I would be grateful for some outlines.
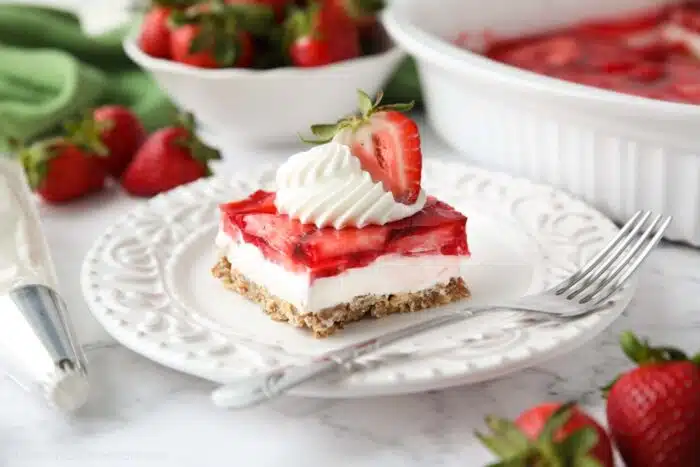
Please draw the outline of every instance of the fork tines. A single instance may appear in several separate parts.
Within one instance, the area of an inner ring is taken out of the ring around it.
[[[614,239],[610,242],[581,269],[561,285],[556,291],[558,295],[566,294],[566,298],[570,300],[580,297],[577,301],[582,304],[592,305],[596,306],[601,304],[624,286],[663,237],[664,233],[672,220],[670,216],[656,215],[652,217],[653,213],[649,211],[638,211],[620,230]]]

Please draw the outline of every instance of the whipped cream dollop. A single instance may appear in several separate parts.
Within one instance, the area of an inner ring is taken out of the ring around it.
[[[415,204],[408,205],[396,202],[391,192],[386,192],[381,182],[374,182],[369,173],[363,170],[359,159],[352,154],[349,147],[335,140],[294,155],[278,169],[276,176],[277,190],[275,203],[278,211],[307,224],[314,224],[320,228],[332,226],[337,229],[348,227],[361,228],[368,225],[381,225],[412,216],[423,208],[426,202],[426,195],[422,190]]]

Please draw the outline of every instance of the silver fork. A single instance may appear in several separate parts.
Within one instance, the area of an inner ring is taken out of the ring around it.
[[[625,224],[611,241],[579,270],[563,281],[545,292],[503,303],[471,307],[407,326],[372,339],[327,353],[304,364],[284,367],[259,375],[244,378],[219,388],[212,393],[212,399],[217,406],[228,408],[245,408],[273,399],[307,382],[336,373],[357,371],[351,366],[356,360],[404,339],[463,321],[480,313],[508,311],[526,312],[526,325],[539,325],[549,322],[566,322],[576,320],[607,309],[609,299],[625,285],[661,239],[671,221],[670,217],[656,215],[649,223],[652,213],[639,211]]]

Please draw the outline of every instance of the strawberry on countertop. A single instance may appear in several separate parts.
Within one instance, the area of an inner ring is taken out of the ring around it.
[[[682,351],[669,347],[651,347],[647,342],[643,342],[630,332],[621,335],[621,345],[626,355],[640,366],[619,377],[609,388],[606,412],[610,430],[627,467],[688,467],[700,465],[700,355],[691,359]]]
[[[337,123],[314,125],[311,129],[318,139],[305,141],[313,143],[325,143],[334,139],[350,147],[354,155],[360,159],[363,167],[371,176],[374,181],[383,183],[386,190],[392,192],[396,201],[405,204],[412,204],[417,200],[421,190],[422,166],[422,157],[420,133],[417,124],[403,112],[411,110],[413,104],[380,105],[383,94],[379,93],[375,102],[363,91],[358,91],[360,114],[341,119]]]
[[[108,155],[100,160],[109,174],[118,178],[126,168],[136,152],[145,140],[147,136],[147,132],[141,122],[135,114],[125,107],[117,105],[110,105],[95,109],[92,116],[100,132],[100,138],[108,151]]]
[[[488,435],[476,433],[477,437],[495,454],[503,461],[491,465],[495,467],[614,467],[612,445],[604,429],[592,418],[574,404],[545,403],[532,408],[521,414],[515,422],[495,417],[487,417],[487,423],[492,433]]]
[[[101,159],[107,156],[107,151],[93,122],[89,118],[78,122],[67,122],[65,135],[37,142],[28,147],[19,149],[19,157],[26,173],[30,186],[45,201],[53,204],[64,203],[87,195],[102,190],[106,180],[106,174]]]
[[[149,197],[176,187],[210,175],[209,161],[220,159],[220,153],[216,150],[207,146],[197,138],[193,130],[194,123],[191,115],[183,116],[181,124],[162,129],[152,134],[141,147],[128,167],[122,177],[121,182],[125,190],[131,194],[137,196]]]

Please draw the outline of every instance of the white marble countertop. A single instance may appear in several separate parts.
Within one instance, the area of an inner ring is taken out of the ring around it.
[[[643,272],[637,297],[623,317],[601,336],[569,356],[499,380],[473,386],[408,396],[332,401],[284,399],[271,405],[240,412],[225,412],[214,407],[209,400],[210,383],[167,370],[115,344],[93,321],[81,296],[78,280],[81,261],[92,241],[114,218],[139,204],[113,189],[95,198],[59,208],[42,207],[42,216],[65,296],[86,346],[90,363],[93,396],[87,407],[74,417],[64,417],[48,409],[6,379],[0,379],[0,465],[7,467],[129,466],[170,467],[213,465],[218,461],[234,466],[318,466],[445,467],[483,466],[493,458],[476,442],[472,431],[483,428],[482,418],[489,412],[511,417],[529,406],[547,399],[564,400],[579,398],[602,420],[603,406],[597,390],[628,365],[616,345],[616,336],[623,330],[632,329],[655,340],[690,348],[700,340],[700,251],[666,244],[653,255]],[[281,150],[260,153],[253,159],[244,151],[232,151],[218,170],[225,173],[289,154]],[[425,153],[456,157],[423,125]]]

